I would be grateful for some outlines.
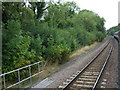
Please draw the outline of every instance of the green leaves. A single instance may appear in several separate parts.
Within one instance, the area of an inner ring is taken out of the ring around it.
[[[120,22],[117,26],[111,27],[111,28],[107,30],[107,34],[110,35],[114,35],[114,33],[120,30]]]
[[[19,21],[11,20],[9,22],[8,20],[6,27],[7,25],[7,29],[5,31],[8,35],[7,34],[6,38],[8,41],[9,39],[14,38],[18,36],[22,33],[21,26]]]
[[[51,6],[48,8],[48,12],[45,18],[45,19],[48,23],[49,25],[55,27],[60,28],[64,29],[62,28],[66,28],[71,25],[68,24],[71,24],[70,17],[71,19],[74,15],[76,11],[79,11],[79,9],[77,5],[75,5],[77,4],[73,2],[69,2],[62,4],[64,3],[58,2],[56,3],[52,3],[48,4]]]
[[[60,63],[63,63],[71,52],[82,46],[89,45],[96,41],[102,41],[105,36],[105,31],[104,24],[105,20],[93,12],[88,10],[84,10],[80,11],[80,9],[76,4],[75,2],[69,2],[63,3],[59,2],[55,3],[51,2],[47,4],[44,2],[30,2],[31,6],[32,7],[27,7],[22,3],[13,3],[15,2],[10,3],[4,2],[3,5],[3,28],[2,26],[3,32],[3,51],[2,49],[3,54],[2,59],[3,57],[3,73],[6,72],[16,69],[41,60],[45,62],[47,61],[53,63],[57,61]],[[22,71],[23,75],[25,74],[25,71]],[[11,80],[14,78],[12,74]]]

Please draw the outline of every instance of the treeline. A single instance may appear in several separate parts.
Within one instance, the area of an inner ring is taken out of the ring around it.
[[[3,2],[2,5],[2,38],[3,36],[2,45],[2,72],[4,73],[27,65],[41,60],[47,61],[53,63],[57,61],[59,61],[59,63],[62,63],[70,53],[78,48],[82,47],[86,45],[89,45],[96,41],[103,41],[101,40],[105,37],[105,33],[104,22],[106,21],[97,14],[91,11],[87,10],[80,10],[80,8],[73,2],[68,2],[64,3],[58,2],[51,2],[47,3],[43,2],[29,2],[28,8],[25,3],[21,2]],[[14,77],[15,79],[15,74]]]
[[[120,22],[117,26],[111,27],[111,28],[107,30],[107,34],[110,35],[114,35],[115,32],[120,31]]]

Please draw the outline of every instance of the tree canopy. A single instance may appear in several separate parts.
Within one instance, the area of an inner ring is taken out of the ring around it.
[[[120,31],[120,22],[117,26],[111,27],[111,28],[107,30],[107,34],[110,35],[114,35],[115,32]]]
[[[25,3],[21,2],[3,2],[2,5],[2,17],[3,15],[2,22],[2,28],[3,32],[2,37],[3,37],[2,50],[2,61],[3,59],[2,66],[3,64],[2,71],[4,73],[15,69],[41,60],[48,61],[53,63],[57,61],[59,61],[59,63],[63,63],[66,59],[66,58],[70,53],[78,48],[82,47],[86,45],[89,45],[96,41],[102,41],[105,36],[105,29],[104,24],[105,20],[97,14],[91,11],[87,10],[82,10],[77,6],[75,2],[67,2],[63,3],[59,2],[48,2],[50,3],[42,2],[29,2],[31,6],[27,7],[26,8]]]

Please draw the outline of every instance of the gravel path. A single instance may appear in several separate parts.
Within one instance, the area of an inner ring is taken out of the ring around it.
[[[50,80],[54,82],[52,83],[45,88],[56,88],[60,85],[61,85],[63,81],[64,81],[69,77],[75,73],[76,73],[76,71],[80,70],[94,57],[97,53],[98,52],[102,49],[100,48],[104,48],[103,47],[106,43],[104,40],[102,43],[97,46],[93,48],[89,51],[84,54],[79,56],[73,60],[71,60],[60,67],[61,68],[48,77],[49,79]],[[106,42],[108,40],[107,38]]]

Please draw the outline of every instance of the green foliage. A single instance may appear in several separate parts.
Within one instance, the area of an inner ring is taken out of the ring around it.
[[[114,33],[120,30],[120,22],[117,26],[111,27],[111,28],[107,30],[107,34],[110,35],[114,35]]]
[[[103,40],[105,36],[105,34],[101,32],[96,32],[97,39],[96,37],[97,41],[99,41],[99,42]]]
[[[43,42],[40,37],[39,35],[37,38],[32,38],[31,43],[31,47],[29,47],[35,50],[37,55],[39,56],[43,53],[41,53],[43,48],[42,43]]]
[[[4,44],[3,42],[3,68],[4,66],[3,70],[4,72],[12,70],[12,69],[22,67],[23,65],[30,64],[30,60],[33,60],[35,56],[35,51],[31,49],[32,50],[29,50],[29,46],[31,41],[31,37],[26,35],[27,36],[22,36],[22,30],[20,28],[20,24],[14,21],[9,21],[8,23],[8,27],[7,27],[8,29],[6,30],[8,34],[6,35],[7,36],[2,38],[5,39],[7,38],[7,40]],[[10,65],[12,67],[7,67]],[[14,24],[15,23],[17,24]],[[11,30],[12,29],[14,30]],[[13,36],[10,36],[11,35]]]
[[[2,3],[2,22],[6,23],[8,20],[19,20],[21,16],[20,11],[21,13],[21,8],[23,7],[24,3],[20,2],[11,2],[7,3],[9,2],[6,2]]]
[[[5,28],[8,28],[3,31],[3,33],[4,31],[6,35],[7,34],[5,38],[5,39],[9,41],[9,40],[14,38],[18,36],[22,33],[21,26],[19,22],[20,21],[16,21],[13,20],[9,21],[8,21],[6,26],[8,26]]]
[[[3,35],[3,46],[2,51],[3,55],[2,58],[3,60],[2,65],[3,65],[2,69],[3,73],[22,67],[40,60],[42,59],[44,62],[47,61],[53,63],[57,61],[60,63],[64,63],[67,59],[66,59],[69,54],[73,51],[80,47],[87,45],[89,45],[96,41],[101,41],[104,39],[105,35],[105,31],[104,24],[105,20],[93,12],[92,11],[84,10],[80,11],[79,7],[73,2],[68,2],[64,3],[58,2],[57,3],[53,2],[48,3],[46,7],[46,2],[31,2],[31,7],[26,7],[24,3],[16,3],[12,2],[12,3],[3,2],[3,22],[2,20],[3,27],[2,25],[3,32],[2,37]],[[17,77],[17,74],[13,74],[9,77],[11,81],[14,77],[13,76]],[[22,74],[24,75],[28,72],[22,71]]]
[[[31,6],[30,8],[33,10],[35,17],[35,19],[40,19],[42,16],[44,12],[48,7],[44,7],[46,6],[46,3],[44,2],[30,2]],[[36,10],[37,8],[37,12]]]
[[[51,26],[59,28],[65,28],[72,25],[71,24],[70,18],[74,16],[72,15],[74,15],[76,10],[80,11],[79,10],[79,9],[74,2],[68,2],[64,4],[60,3],[61,2],[53,3],[51,1],[50,6],[48,9],[48,12],[45,18],[45,19],[48,23],[50,27]]]

